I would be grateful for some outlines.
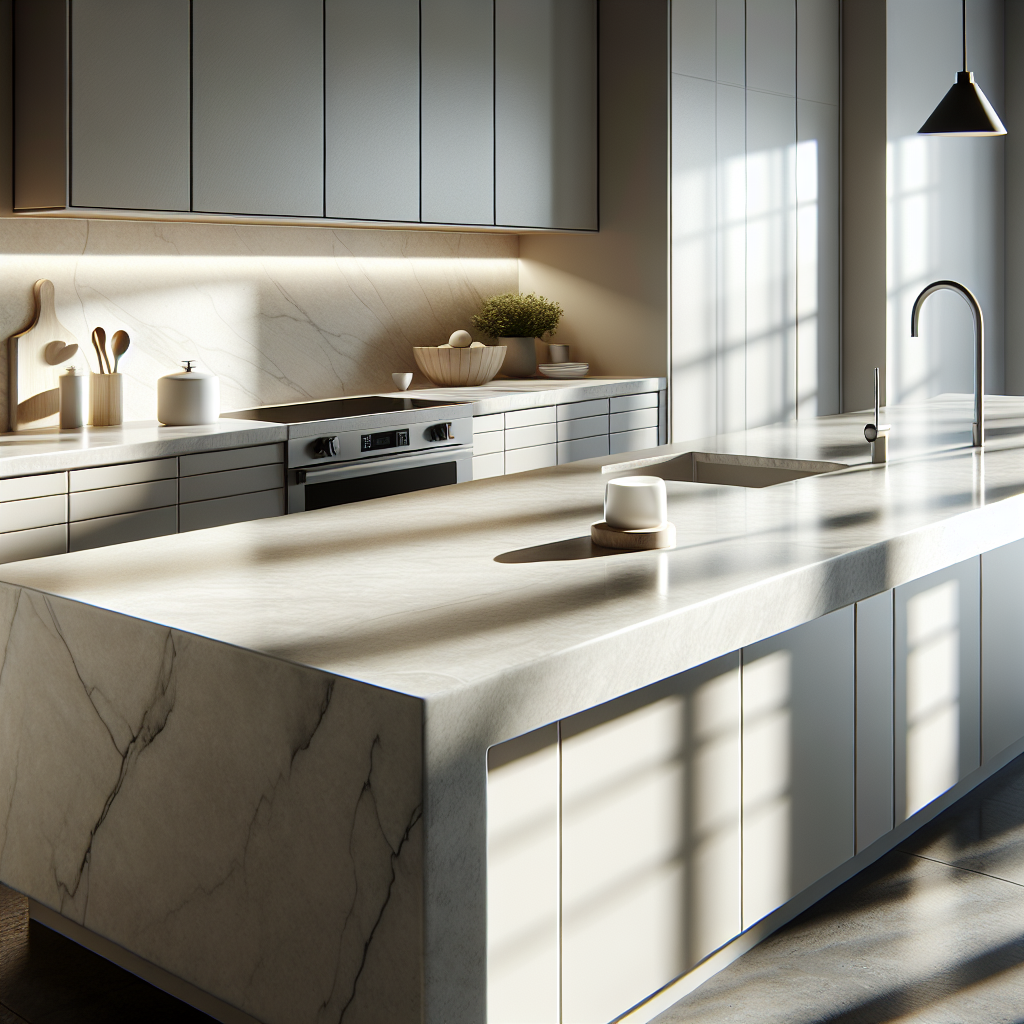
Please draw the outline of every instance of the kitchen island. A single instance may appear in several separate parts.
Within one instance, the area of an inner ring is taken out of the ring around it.
[[[553,1012],[566,1021],[610,1020],[702,961],[692,979],[777,923],[885,849],[962,787],[975,784],[1020,750],[1024,713],[1019,681],[995,678],[980,674],[984,643],[986,672],[1014,664],[1024,592],[1017,569],[1024,530],[1024,399],[988,398],[987,450],[969,448],[971,398],[947,395],[921,406],[891,409],[890,464],[870,466],[862,414],[823,418],[292,516],[0,566],[0,881],[29,895],[38,918],[150,976],[224,1020],[451,1023],[530,1019],[488,1000],[488,776],[550,748],[564,771],[571,738],[666,699],[684,701],[695,733],[715,719],[714,842],[688,845],[690,903],[675,915],[700,919],[661,976],[611,994],[601,1010],[571,1003],[596,949],[575,955],[553,904],[554,945],[535,937],[531,967],[491,965],[491,989],[528,989],[523,978],[554,978]],[[658,470],[650,461],[692,452],[848,466],[763,488],[670,481],[668,510],[678,535],[674,550],[609,555],[589,543],[609,471]],[[933,674],[944,656],[960,665],[955,689],[929,719],[928,696],[917,694],[916,651]],[[769,780],[787,743],[789,833],[781,838]],[[988,624],[980,619],[982,576],[1003,586]],[[891,650],[887,721],[883,665],[869,682],[857,673]],[[922,613],[914,588],[935,575],[937,597]],[[959,633],[933,643],[927,628],[945,615]],[[532,1012],[547,1017],[543,979]],[[899,662],[902,626],[913,648]],[[655,1001],[629,1019],[653,1017]]]

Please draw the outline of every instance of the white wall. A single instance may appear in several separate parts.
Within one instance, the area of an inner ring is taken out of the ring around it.
[[[668,0],[601,0],[599,7],[599,233],[520,236],[520,290],[541,293],[560,302],[566,312],[555,341],[570,345],[572,359],[588,361],[592,375],[668,375]]]
[[[910,312],[917,293],[932,280],[946,278],[962,282],[976,294],[984,311],[986,334],[986,392],[1000,394],[1004,389],[1004,237],[1003,138],[929,138],[915,134],[952,83],[961,63],[961,0],[889,0],[887,10],[888,58],[887,87],[888,149],[887,164],[887,402],[919,401],[944,392],[973,392],[973,331],[970,311],[961,298],[947,291],[932,296],[923,310],[920,339],[910,339]],[[1004,10],[1003,0],[972,0],[968,5],[968,67],[999,113],[1004,109],[1003,70]]]
[[[839,411],[839,0],[672,0],[672,329],[673,441],[806,416]]]

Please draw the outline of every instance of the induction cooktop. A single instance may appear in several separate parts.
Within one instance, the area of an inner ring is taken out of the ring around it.
[[[388,413],[453,405],[452,401],[434,401],[409,397],[363,396],[353,396],[320,401],[293,403],[223,413],[221,418],[234,418],[279,423],[293,424],[384,413]]]

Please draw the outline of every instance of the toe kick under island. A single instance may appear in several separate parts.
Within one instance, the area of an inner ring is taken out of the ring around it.
[[[890,464],[871,466],[861,415],[832,417],[296,515],[0,566],[0,882],[29,896],[32,916],[230,1024],[600,1024],[648,1020],[1024,750],[1024,399],[989,399],[991,446],[970,449],[971,398],[951,395],[920,406],[891,410]],[[651,472],[666,478],[674,549],[615,553],[589,541],[610,472]]]

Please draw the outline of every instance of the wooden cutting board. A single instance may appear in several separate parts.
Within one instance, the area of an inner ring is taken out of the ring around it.
[[[54,301],[54,286],[50,280],[39,280],[34,284],[35,316],[30,328],[9,338],[9,411],[11,431],[58,425],[59,395],[59,377],[71,359],[79,353],[76,338],[57,320]]]

